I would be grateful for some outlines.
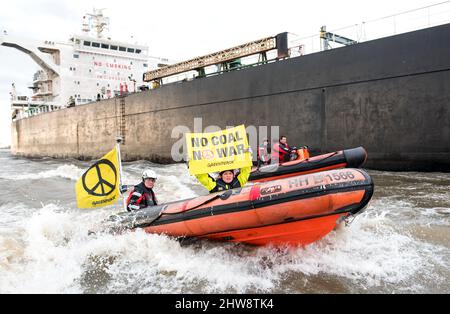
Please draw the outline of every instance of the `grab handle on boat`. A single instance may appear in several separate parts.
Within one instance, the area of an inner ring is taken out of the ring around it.
[[[219,195],[219,196],[221,200],[225,200],[229,198],[233,193],[233,191],[231,190],[227,190],[227,191]]]

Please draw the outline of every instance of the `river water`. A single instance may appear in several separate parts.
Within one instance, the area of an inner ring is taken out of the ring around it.
[[[0,293],[425,293],[450,293],[450,173],[403,173],[368,171],[375,181],[375,193],[367,209],[348,226],[342,226],[320,241],[303,248],[251,247],[246,245],[201,241],[183,245],[175,239],[160,235],[150,235],[140,231],[116,235],[105,233],[88,235],[88,231],[98,227],[109,215],[120,211],[119,205],[98,209],[76,209],[74,184],[91,163],[76,160],[28,159],[12,156],[8,150],[2,149],[0,155]],[[185,165],[158,165],[145,161],[123,163],[125,185],[138,183],[143,168],[152,168],[159,176],[155,189],[161,203],[207,194],[205,190],[189,175]]]

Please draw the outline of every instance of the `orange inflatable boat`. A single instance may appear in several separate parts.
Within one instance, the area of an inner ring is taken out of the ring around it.
[[[371,178],[365,171],[358,169],[340,169],[254,184],[246,187],[156,206],[149,207],[138,211],[113,216],[116,225],[123,229],[143,228],[148,233],[165,234],[176,237],[192,237],[231,242],[242,242],[255,245],[280,244],[307,245],[325,236],[347,217],[357,214],[367,205],[373,194],[373,183]]]
[[[367,159],[367,152],[362,146],[357,148],[349,149],[316,156],[310,158],[308,151],[304,149],[298,151],[299,158],[296,160],[275,165],[270,164],[259,168],[253,168],[248,181],[258,182],[262,182],[270,180],[285,178],[298,175],[312,173],[329,170],[343,168],[358,168],[362,166]]]

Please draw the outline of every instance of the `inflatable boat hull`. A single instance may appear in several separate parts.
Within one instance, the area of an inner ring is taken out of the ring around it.
[[[176,237],[192,237],[231,242],[242,242],[255,245],[280,244],[306,245],[321,239],[347,217],[359,213],[369,202],[373,193],[373,183],[371,178],[365,171],[358,169],[341,169],[265,182],[242,188],[148,208],[136,212],[126,213],[120,218],[122,226],[133,229],[142,228],[149,233],[165,234]]]

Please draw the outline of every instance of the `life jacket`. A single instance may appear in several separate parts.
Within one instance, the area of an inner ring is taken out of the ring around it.
[[[271,157],[272,161],[279,162],[277,163],[288,161],[289,159],[290,153],[290,149],[288,144],[284,145],[281,143],[275,143],[271,152]]]
[[[136,185],[130,193],[127,199],[127,210],[132,211],[130,210],[135,210],[145,208],[145,207],[157,205],[157,200],[155,194],[152,189],[148,189],[142,181],[140,184]]]
[[[216,185],[215,188],[210,191],[209,192],[209,193],[213,193],[225,190],[227,190],[241,187],[240,181],[239,181],[237,177],[234,177],[231,183],[228,184],[223,181],[222,179],[218,179],[215,181]]]
[[[258,159],[258,161],[262,161],[261,162],[266,164],[269,163],[270,159],[269,147],[267,146],[261,145],[258,149],[258,155],[257,153]]]

